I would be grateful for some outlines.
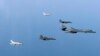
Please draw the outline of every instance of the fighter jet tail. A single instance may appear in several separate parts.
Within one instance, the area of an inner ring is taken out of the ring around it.
[[[15,41],[11,40],[9,41],[12,43]]]

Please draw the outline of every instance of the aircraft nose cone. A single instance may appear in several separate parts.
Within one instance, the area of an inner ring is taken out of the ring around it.
[[[95,31],[92,33],[97,33]]]

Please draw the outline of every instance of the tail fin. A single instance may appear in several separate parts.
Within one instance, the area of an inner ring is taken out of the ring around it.
[[[66,26],[62,24],[62,28],[68,28]]]
[[[59,21],[60,22],[62,23],[62,20],[60,18]]]
[[[15,41],[11,40],[9,41],[12,43]]]
[[[67,27],[66,26],[62,24],[62,29],[61,27],[62,31],[66,31]]]
[[[40,35],[40,39],[43,39],[43,35]]]

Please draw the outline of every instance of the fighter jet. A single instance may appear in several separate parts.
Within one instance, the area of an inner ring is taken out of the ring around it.
[[[62,29],[61,27],[62,31],[65,31],[67,33],[76,33],[80,32],[85,33],[97,33],[95,31],[88,29],[78,29],[71,27],[69,27],[69,28],[64,25],[62,25]]]
[[[70,21],[64,21],[60,19],[59,22],[62,23],[67,23],[65,24],[69,23],[73,23]]]
[[[10,41],[10,45],[16,46],[17,45],[21,45],[23,43],[11,40]]]
[[[46,12],[43,12],[43,15],[46,16],[50,16],[50,13]]]
[[[57,40],[54,38],[45,36],[41,35],[40,34],[40,39],[45,41],[48,40]]]

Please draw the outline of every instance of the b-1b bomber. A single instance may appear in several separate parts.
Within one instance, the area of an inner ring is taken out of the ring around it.
[[[76,33],[80,32],[85,33],[96,33],[96,32],[90,29],[77,29],[72,27],[68,27],[64,25],[63,24],[61,30],[67,33]]]

